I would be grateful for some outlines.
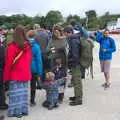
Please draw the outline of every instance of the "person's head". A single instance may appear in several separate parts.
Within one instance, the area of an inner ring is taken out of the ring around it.
[[[27,39],[26,38],[25,31],[23,26],[20,25],[16,27],[13,33],[13,40],[19,47],[23,48],[24,47],[24,43]]]
[[[109,35],[109,30],[105,30],[104,33],[103,31],[104,37],[108,37]]]
[[[67,37],[71,37],[73,34],[73,28],[71,27],[68,27],[64,28],[64,35]]]
[[[55,67],[61,67],[62,65],[62,63],[60,62],[62,62],[60,58],[56,58],[55,61]]]
[[[36,30],[40,30],[40,25],[38,24],[34,24],[33,29]]]
[[[36,34],[35,30],[29,30],[26,35],[28,39],[34,38]]]
[[[47,82],[48,81],[53,81],[55,78],[55,74],[52,72],[47,72],[45,76]]]
[[[63,37],[63,28],[62,27],[58,25],[54,25],[53,28],[52,33],[53,31],[53,39],[59,39],[62,35]]]

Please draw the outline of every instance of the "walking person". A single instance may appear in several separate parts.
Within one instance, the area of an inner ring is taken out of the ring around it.
[[[26,37],[24,29],[22,26],[17,26],[14,31],[13,36],[13,40],[8,46],[5,56],[5,60],[4,75],[4,79],[5,81],[9,81],[9,96],[8,113],[8,117],[17,117],[19,118],[23,116],[24,115],[28,115],[28,84],[31,79],[31,66],[32,52],[30,44],[27,40]]]
[[[106,88],[109,88],[111,83],[110,78],[110,70],[112,58],[112,53],[116,51],[116,47],[115,42],[109,35],[109,31],[107,30],[106,29],[103,33],[101,32],[97,32],[96,39],[96,41],[100,44],[99,55],[100,64],[101,68],[101,72],[103,72],[105,77],[105,82],[102,86]]]
[[[31,95],[30,100],[31,106],[35,106],[36,104],[35,100],[36,88],[37,80],[38,82],[41,78],[42,80],[43,74],[43,70],[42,57],[42,53],[41,49],[39,45],[35,40],[34,38],[36,33],[35,32],[34,30],[31,30],[27,32],[27,37],[30,43],[31,43],[32,49],[32,60],[31,69],[32,73],[31,88]]]

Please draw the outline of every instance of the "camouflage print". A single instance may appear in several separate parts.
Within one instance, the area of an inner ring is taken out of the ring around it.
[[[74,87],[74,94],[77,99],[82,100],[83,94],[83,89],[81,75],[80,66],[75,66],[77,67],[74,67],[70,70],[72,70],[72,74]]]

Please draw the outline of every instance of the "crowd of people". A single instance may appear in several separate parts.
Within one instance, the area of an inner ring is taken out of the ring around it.
[[[33,27],[33,29],[27,30],[22,26],[17,26],[14,30],[12,40],[8,45],[4,45],[4,41],[0,35],[0,109],[8,109],[8,117],[16,117],[20,118],[25,115],[28,115],[29,100],[28,96],[29,90],[30,92],[30,106],[33,107],[36,105],[35,96],[36,98],[36,89],[45,89],[46,93],[46,99],[43,103],[42,106],[50,110],[51,110],[59,106],[63,102],[64,96],[64,92],[66,87],[66,83],[68,80],[68,74],[72,74],[71,84],[73,84],[74,90],[74,96],[70,97],[70,106],[80,105],[84,104],[83,103],[83,91],[82,78],[85,78],[85,68],[81,64],[80,59],[81,61],[81,38],[87,39],[90,38],[94,41],[97,41],[100,45],[99,56],[101,68],[101,71],[104,72],[105,78],[105,82],[102,86],[109,89],[111,83],[110,78],[110,66],[112,58],[112,54],[116,49],[115,43],[113,39],[109,35],[108,31],[106,29],[103,33],[99,31],[95,33],[89,33],[81,24],[77,24],[73,26],[68,26],[64,28],[59,25],[54,25],[51,32],[47,30],[40,28],[40,25],[36,24]],[[4,84],[5,82],[9,84],[8,88],[9,92],[8,96],[9,100],[8,104],[6,103],[5,92]],[[29,88],[29,82],[30,84],[30,91]]]

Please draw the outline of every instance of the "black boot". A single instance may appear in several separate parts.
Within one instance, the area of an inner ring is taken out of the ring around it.
[[[82,100],[75,100],[71,102],[70,103],[71,106],[82,105]]]
[[[69,100],[73,101],[77,98],[74,96],[73,97],[69,97]]]
[[[46,100],[46,102],[45,100],[42,104],[43,107],[48,108],[50,103]]]
[[[62,103],[63,102],[64,94],[65,93],[59,93],[59,103]]]

